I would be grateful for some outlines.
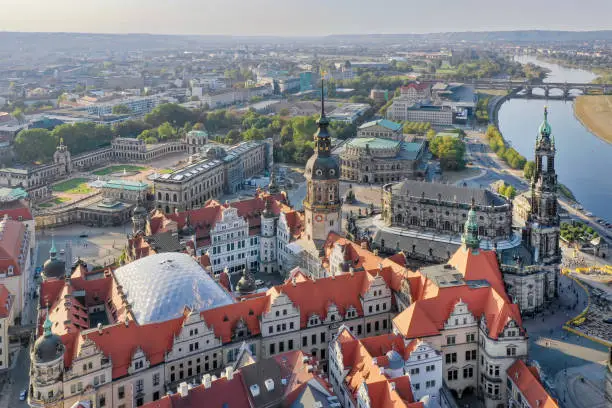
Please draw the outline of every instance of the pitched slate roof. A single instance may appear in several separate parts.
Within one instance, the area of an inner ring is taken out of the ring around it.
[[[483,207],[498,206],[506,204],[506,200],[500,196],[490,191],[485,189],[459,187],[453,185],[412,180],[405,180],[392,185],[392,192],[394,195],[415,197],[419,199],[424,198],[437,201],[439,197],[443,201],[452,203],[456,202],[460,204],[471,205],[473,197],[475,205]]]

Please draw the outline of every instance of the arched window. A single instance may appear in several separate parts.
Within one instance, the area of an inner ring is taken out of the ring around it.
[[[436,227],[436,223],[434,219],[428,219],[427,223],[427,227],[431,228],[435,228]]]
[[[160,192],[158,192],[158,200],[162,200],[162,193]]]
[[[165,201],[170,201],[170,198],[169,193],[166,193],[165,196]]]
[[[175,194],[177,193],[173,194],[173,201],[176,202],[177,202],[177,194]]]

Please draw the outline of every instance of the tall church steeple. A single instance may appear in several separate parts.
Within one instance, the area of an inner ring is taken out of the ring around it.
[[[304,175],[307,181],[307,193],[304,202],[305,220],[306,224],[305,229],[306,237],[314,242],[318,247],[322,245],[331,231],[337,232],[341,230],[341,209],[339,187],[339,177],[340,171],[338,162],[331,154],[331,140],[328,128],[330,123],[325,115],[324,104],[324,84],[322,80],[321,109],[321,115],[317,123],[318,129],[314,136],[315,144],[315,150],[313,155],[306,164]]]
[[[544,107],[544,118],[538,130],[535,149],[535,170],[531,182],[531,210],[527,226],[529,230],[529,244],[532,249],[535,262],[543,264],[555,264],[560,262],[561,256],[559,245],[559,230],[560,224],[558,212],[557,189],[557,176],[555,170],[555,160],[556,150],[551,126],[548,121],[548,109]]]

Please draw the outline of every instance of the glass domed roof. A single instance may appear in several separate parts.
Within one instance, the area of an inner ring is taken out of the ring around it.
[[[140,324],[166,321],[178,317],[183,314],[185,306],[198,311],[206,310],[229,304],[234,302],[232,296],[213,280],[199,264],[189,255],[178,253],[163,253],[149,256],[135,261],[119,268],[115,272],[116,279],[131,305],[136,321]]]

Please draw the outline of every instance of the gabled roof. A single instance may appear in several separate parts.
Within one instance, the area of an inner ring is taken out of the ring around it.
[[[92,340],[104,355],[112,359],[112,375],[113,379],[122,377],[128,374],[134,352],[140,347],[152,366],[163,362],[166,353],[171,350],[174,338],[178,335],[182,327],[184,317],[165,321],[165,322],[140,325],[132,321],[122,322],[102,328],[101,333],[95,328],[82,336]]]
[[[508,377],[516,386],[523,395],[531,407],[548,408],[558,408],[558,404],[546,391],[541,383],[538,375],[531,370],[534,367],[529,367],[521,360],[517,360],[507,370]]]
[[[425,292],[425,298],[417,299],[406,309],[396,316],[393,320],[395,327],[407,338],[425,337],[438,334],[443,328],[454,307],[460,300],[467,304],[468,309],[476,319],[485,316],[490,338],[496,339],[506,326],[509,321],[513,319],[520,328],[522,323],[518,306],[510,303],[493,288],[488,286],[471,287],[467,285],[441,287],[430,298]]]
[[[165,214],[157,209],[153,214],[150,222],[151,234],[153,235],[169,230],[165,226],[169,224],[169,221],[176,223],[176,228],[180,231],[189,223],[195,230],[196,238],[198,242],[198,246],[208,246],[210,243],[210,232],[218,221],[221,220],[224,209],[229,207],[236,208],[239,216],[246,219],[249,224],[249,231],[250,235],[258,234],[261,221],[261,214],[265,208],[266,202],[271,197],[271,210],[276,216],[283,212],[289,212],[293,211],[286,203],[286,196],[282,193],[271,195],[267,193],[258,193],[254,198],[223,204],[221,204],[217,201],[211,200],[203,207],[187,211],[169,214]]]
[[[381,373],[380,366],[374,363],[374,357],[363,343],[352,335],[345,327],[339,334],[337,339],[342,353],[344,369],[349,371],[344,380],[353,397],[353,401],[360,386],[365,383],[371,403],[372,408],[410,408],[423,407],[422,403],[415,403],[411,388],[410,380],[407,375],[392,379]],[[375,343],[381,339],[375,339],[370,342]],[[395,383],[395,389],[391,387],[390,383]],[[374,343],[369,347],[375,347]]]
[[[267,306],[269,301],[267,297],[252,297],[240,302],[231,304],[213,309],[206,310],[201,313],[202,318],[206,321],[207,325],[213,328],[216,337],[220,338],[223,343],[231,342],[234,329],[241,318],[245,323],[250,335],[255,336],[260,334],[260,327],[259,318],[263,313]]]

